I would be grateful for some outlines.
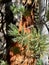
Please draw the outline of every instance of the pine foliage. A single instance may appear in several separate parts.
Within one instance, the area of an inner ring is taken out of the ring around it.
[[[41,35],[39,30],[38,33],[37,33],[35,28],[31,28],[31,33],[26,33],[26,35],[23,31],[23,29],[21,33],[19,33],[18,29],[15,25],[11,24],[9,25],[10,29],[8,31],[8,35],[11,36],[13,36],[12,40],[15,42],[16,42],[20,43],[23,47],[26,46],[27,46],[26,51],[29,50],[31,51],[31,56],[36,57],[36,55],[40,55],[44,53],[49,49],[47,49],[49,45],[48,41],[47,43],[46,41],[46,37],[47,38],[45,35]]]
[[[10,8],[14,15],[19,14],[17,13],[22,13],[23,14],[25,10],[24,6],[22,5],[17,6],[14,4],[13,3],[10,7]]]

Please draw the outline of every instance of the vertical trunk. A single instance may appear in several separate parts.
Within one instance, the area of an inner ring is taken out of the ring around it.
[[[45,18],[46,0],[41,0],[39,1],[39,21],[40,23],[39,23],[39,27],[42,32],[42,28],[43,28],[43,23],[42,23],[43,22],[43,19]],[[43,18],[44,17],[44,18]]]
[[[46,5],[46,0],[40,0],[39,3],[39,18],[41,22],[42,17],[42,13],[45,11]],[[45,14],[45,13],[44,12],[44,14]]]

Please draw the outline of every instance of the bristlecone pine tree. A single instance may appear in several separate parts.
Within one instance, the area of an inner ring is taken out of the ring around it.
[[[11,23],[9,26],[8,35],[9,36],[13,37],[11,38],[13,42],[11,45],[12,46],[9,46],[10,51],[9,49],[10,61],[10,65],[41,65],[43,64],[39,64],[39,60],[37,64],[37,59],[36,59],[39,55],[39,59],[41,55],[42,54],[46,52],[48,47],[48,43],[46,41],[46,36],[45,35],[41,35],[39,30],[38,29],[38,34],[35,28],[34,27],[34,22],[33,24],[34,20],[34,15],[35,15],[39,15],[37,13],[39,12],[37,12],[34,14],[34,12],[31,13],[31,11],[27,9],[25,10],[24,8],[20,9],[22,8],[18,9],[20,8],[15,8],[15,6],[12,6],[11,9],[12,10],[14,15],[17,14],[18,11],[20,14],[20,11],[22,15],[25,15],[21,17],[23,18],[21,19],[19,24],[19,28],[17,28],[17,26]],[[35,19],[39,19],[38,18],[38,16],[36,16]],[[30,0],[27,0],[27,4],[29,1]],[[36,2],[37,0],[34,1]],[[32,14],[32,19],[31,17]],[[35,20],[37,21],[39,20]],[[31,1],[30,2],[31,4]],[[14,8],[16,9],[13,9]]]

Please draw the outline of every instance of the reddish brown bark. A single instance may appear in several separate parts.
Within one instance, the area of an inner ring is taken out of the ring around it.
[[[35,59],[31,58],[29,59],[26,57],[30,56],[30,52],[26,53],[28,52],[23,53],[25,48],[27,47],[24,47],[23,49],[22,45],[17,42],[15,43],[14,44],[13,42],[12,47],[19,47],[19,48],[21,52],[20,54],[15,54],[10,50],[9,54],[10,56],[10,65],[17,65],[15,64],[20,65],[28,65],[30,62],[30,65],[34,65],[35,61]],[[19,26],[19,30],[18,28],[19,32],[21,32],[23,28],[25,34],[26,33],[30,33],[31,31],[30,27],[29,29],[28,27],[32,25],[34,25],[34,15],[32,20],[31,16],[25,16],[24,18],[24,15],[21,22],[20,20]],[[33,14],[32,13],[32,15],[33,15]]]

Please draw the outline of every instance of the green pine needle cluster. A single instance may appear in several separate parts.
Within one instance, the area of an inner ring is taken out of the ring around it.
[[[24,6],[21,5],[17,6],[14,4],[13,3],[10,7],[10,8],[14,15],[19,14],[17,13],[22,13],[23,14],[25,10]]]
[[[34,29],[32,26],[31,31],[31,33],[27,33],[25,34],[23,30],[21,31],[23,32],[19,33],[18,29],[15,25],[11,24],[8,26],[10,27],[8,31],[8,35],[11,36],[13,36],[12,40],[15,42],[19,42],[22,46],[27,46],[26,50],[30,50],[32,54],[31,55],[31,56],[35,56],[36,58],[36,55],[40,55],[44,53],[46,53],[46,52],[48,49],[49,43],[47,42],[46,41],[47,36],[45,35],[41,35],[39,31],[38,32],[37,34],[35,27]]]
[[[14,4],[10,6],[10,8],[14,15],[19,14],[17,13],[21,14],[25,16],[29,16],[31,13],[31,9],[28,9],[26,8],[22,5],[17,6]]]

